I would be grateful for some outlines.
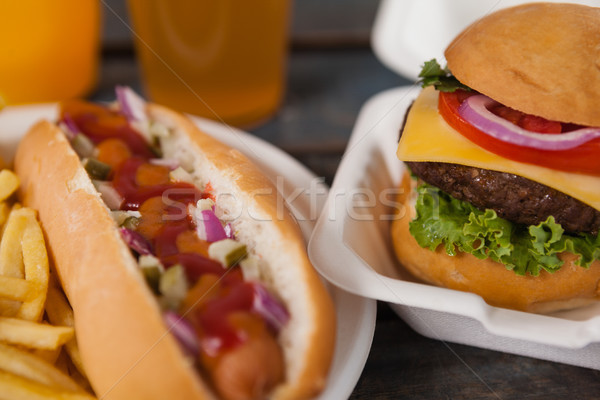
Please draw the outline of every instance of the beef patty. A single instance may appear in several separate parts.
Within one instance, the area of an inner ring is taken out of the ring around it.
[[[483,210],[487,208],[494,210],[501,217],[513,222],[530,225],[539,223],[546,220],[551,214],[566,231],[573,233],[581,232],[597,234],[600,227],[600,212],[576,199],[556,190],[537,182],[512,174],[455,164],[435,162],[406,162],[413,173],[424,181],[439,188],[443,191],[458,199],[466,201]]]

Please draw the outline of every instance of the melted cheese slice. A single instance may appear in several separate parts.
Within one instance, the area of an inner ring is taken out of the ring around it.
[[[470,141],[448,125],[438,111],[438,93],[434,88],[430,87],[423,90],[412,106],[397,151],[398,158],[403,161],[430,161],[451,163],[510,173],[521,176],[553,188],[571,196],[595,208],[600,211],[600,177],[557,171],[546,168],[505,159],[482,148]]]

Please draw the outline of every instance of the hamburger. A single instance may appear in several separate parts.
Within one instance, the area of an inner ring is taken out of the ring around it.
[[[546,312],[583,306],[599,298],[600,268],[600,48],[600,8],[572,4],[532,3],[504,9],[488,15],[469,26],[452,41],[445,51],[447,67],[443,68],[434,60],[425,63],[420,76],[424,88],[409,110],[402,129],[397,154],[409,169],[401,183],[399,202],[407,212],[393,222],[391,228],[392,242],[400,263],[419,279],[435,285],[478,294],[490,305],[532,312]]]

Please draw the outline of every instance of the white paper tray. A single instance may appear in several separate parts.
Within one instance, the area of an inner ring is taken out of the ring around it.
[[[488,306],[478,295],[417,283],[396,263],[389,237],[389,217],[392,213],[393,191],[398,185],[405,166],[395,156],[399,132],[406,109],[421,89],[415,86],[392,89],[376,95],[363,106],[329,194],[328,200],[315,228],[309,244],[309,256],[319,271],[334,284],[352,293],[369,298],[385,301],[416,331],[428,337],[581,366],[600,369],[600,324],[600,304],[546,316]]]
[[[298,220],[305,238],[308,239],[313,229],[316,219],[326,200],[327,191],[322,182],[297,161],[279,149],[260,139],[244,132],[212,121],[192,116],[193,121],[202,129],[228,145],[239,150],[259,166],[264,173],[275,183],[285,199],[290,201],[291,211]],[[327,384],[324,390],[315,400],[344,399],[350,396],[361,374],[368,356],[375,328],[376,314],[376,302],[371,299],[360,297],[344,291],[334,286],[328,285],[336,308],[337,326],[334,356]],[[54,121],[57,117],[57,106],[52,104],[8,107],[0,112],[0,156],[10,164],[20,139],[32,124],[42,118]]]
[[[435,57],[443,64],[443,52],[452,39],[468,25],[474,21],[496,10],[532,1],[530,0],[382,0],[379,7],[372,33],[372,46],[378,58],[390,69],[410,79],[416,79],[423,63]],[[576,3],[598,7],[600,6],[600,0],[543,0],[547,2]]]

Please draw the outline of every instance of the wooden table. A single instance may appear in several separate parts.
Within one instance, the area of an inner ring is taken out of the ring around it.
[[[412,83],[387,70],[376,58],[369,47],[368,34],[378,2],[368,0],[301,0],[296,3],[292,52],[290,58],[286,98],[278,114],[265,125],[250,130],[254,135],[274,144],[298,159],[316,174],[331,183],[361,106],[373,95],[383,90]],[[370,355],[362,375],[350,399],[596,399],[600,398],[600,371],[581,368],[428,339],[414,332],[383,303],[379,303],[376,329]],[[123,28],[108,15],[108,44],[103,55],[102,74],[98,89],[91,97],[98,100],[112,100],[114,84],[126,84],[140,90],[141,86],[131,46],[121,43]],[[107,2],[120,14],[125,10],[121,0]]]

